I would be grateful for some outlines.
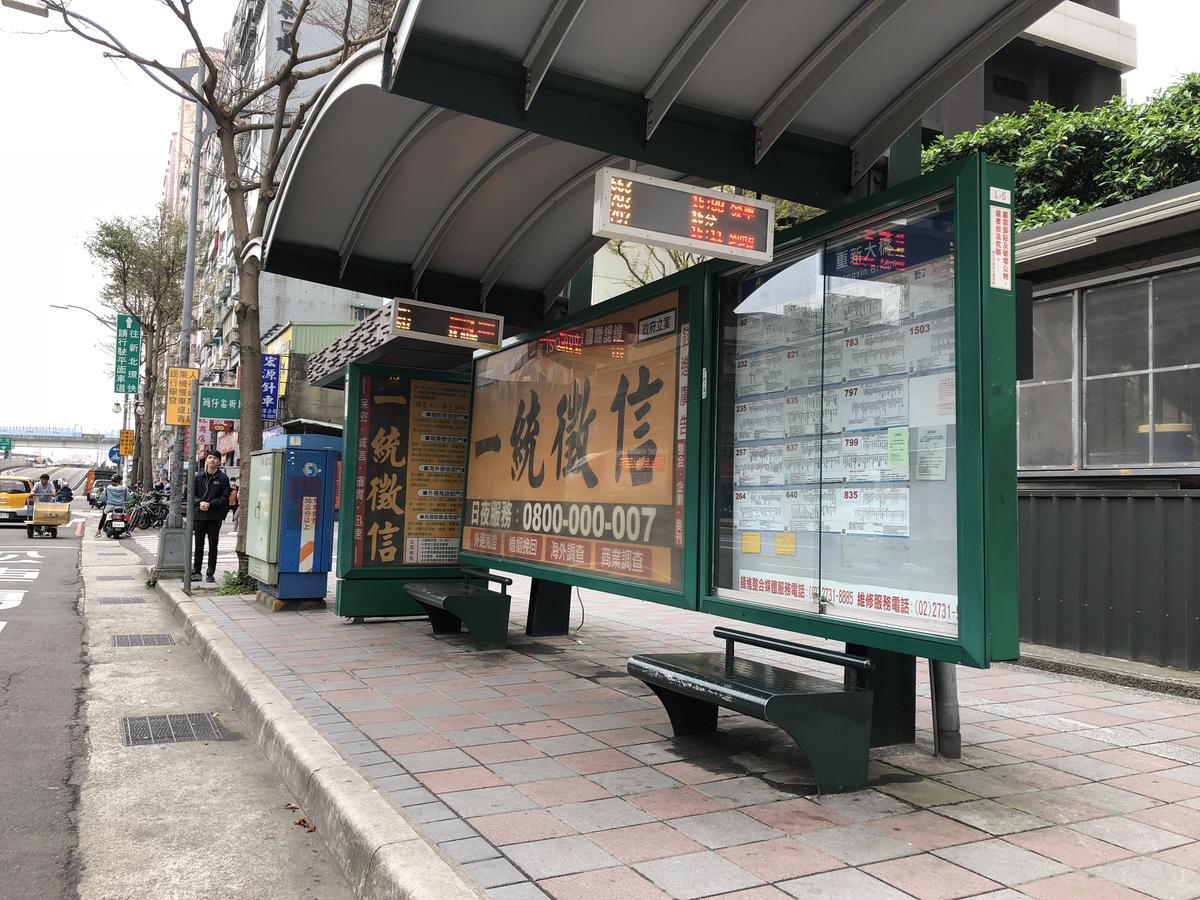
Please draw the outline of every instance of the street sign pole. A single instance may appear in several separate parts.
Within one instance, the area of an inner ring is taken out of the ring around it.
[[[188,496],[186,500],[184,537],[186,551],[191,549],[189,542],[194,542],[194,499],[192,495],[195,484],[199,401],[199,379],[192,381],[190,397],[190,423],[188,427],[190,435],[189,447],[183,467]],[[195,560],[185,560],[183,571],[183,588],[185,593],[191,594],[191,578]]]
[[[197,218],[202,144],[205,136],[204,110],[198,101],[195,108],[189,191],[189,207],[182,320],[179,345],[179,366],[190,366],[190,347],[195,277]],[[168,519],[161,531],[155,573],[173,572],[175,560],[184,559],[184,568],[190,565],[186,560],[188,535],[182,531],[181,512],[179,505],[182,501],[183,473],[181,469],[184,429],[176,426],[170,459],[169,476],[172,482],[172,499],[169,505]],[[205,77],[203,59],[197,65],[196,77],[201,84]]]

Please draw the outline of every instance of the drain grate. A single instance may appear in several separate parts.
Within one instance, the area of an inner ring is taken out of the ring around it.
[[[218,741],[224,739],[224,735],[212,714],[202,713],[129,717],[121,719],[122,735],[126,746],[138,746],[199,741]]]
[[[112,635],[112,647],[175,646],[175,640],[170,634],[162,633],[153,633],[151,634],[134,634]]]
[[[102,581],[133,580],[133,576],[129,575],[98,575],[95,580]]]
[[[99,598],[99,603],[104,604],[142,604],[146,601],[142,597],[124,596],[104,596]]]

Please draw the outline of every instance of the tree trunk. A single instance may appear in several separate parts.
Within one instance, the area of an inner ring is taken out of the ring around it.
[[[239,283],[240,295],[235,314],[238,322],[240,349],[240,392],[241,398],[239,446],[240,458],[239,488],[244,492],[249,488],[251,454],[262,447],[261,366],[259,291],[260,261],[252,258],[243,262],[239,269]],[[245,575],[249,569],[246,553],[248,516],[248,494],[243,493],[238,513],[238,531],[236,549],[240,574]]]
[[[153,426],[155,419],[155,405],[154,401],[157,388],[158,372],[158,354],[151,352],[147,358],[147,371],[145,379],[145,390],[142,401],[144,411],[140,418],[137,439],[140,450],[140,478],[146,486],[154,483],[153,440]]]

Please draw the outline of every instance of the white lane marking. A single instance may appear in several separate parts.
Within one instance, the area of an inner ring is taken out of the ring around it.
[[[23,590],[6,590],[0,592],[0,611],[16,608],[21,605],[24,596],[27,592]]]
[[[4,550],[0,552],[0,563],[24,561],[28,560],[33,561],[39,561],[43,559],[40,551],[36,550]]]
[[[3,621],[0,621],[0,632],[2,632],[4,628],[8,623]]]
[[[33,569],[27,570],[13,568],[4,566],[0,566],[0,581],[35,581],[40,573],[40,570]]]

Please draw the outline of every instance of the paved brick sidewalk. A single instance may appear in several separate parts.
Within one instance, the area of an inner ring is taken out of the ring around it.
[[[932,757],[928,699],[920,697],[919,746],[884,752],[872,766],[871,790],[816,798],[803,760],[780,732],[743,716],[723,716],[720,735],[672,740],[663,707],[623,670],[630,653],[712,647],[715,618],[584,590],[587,622],[568,638],[529,639],[523,635],[524,601],[515,601],[509,651],[477,654],[465,638],[433,637],[425,620],[348,623],[329,612],[272,614],[243,598],[200,599],[200,605],[375,784],[497,900],[532,898],[689,898],[718,895],[755,900],[787,897],[948,898],[990,894],[995,897],[1188,898],[1200,896],[1200,704],[1011,666],[959,671],[964,750],[961,763]],[[753,653],[792,666],[798,660]]]

